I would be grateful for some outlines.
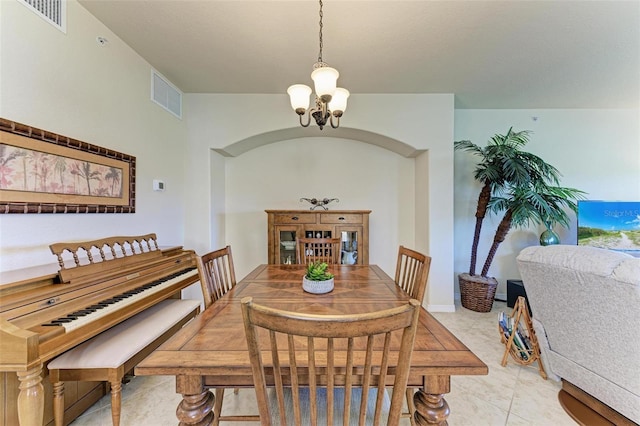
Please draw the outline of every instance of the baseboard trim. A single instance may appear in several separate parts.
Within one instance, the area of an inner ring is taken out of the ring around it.
[[[455,304],[445,305],[436,305],[430,304],[426,306],[426,310],[429,312],[447,312],[452,313],[450,312],[455,312]]]

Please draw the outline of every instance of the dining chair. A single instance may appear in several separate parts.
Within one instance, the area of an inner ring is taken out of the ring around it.
[[[296,238],[296,261],[300,264],[307,264],[313,262],[324,262],[328,264],[336,264],[340,263],[339,259],[340,255],[340,246],[341,242],[340,238]]]
[[[405,247],[399,246],[397,262],[395,274],[395,282],[400,287],[412,298],[416,299],[422,303],[426,289],[430,269],[431,257],[425,255],[421,253]]]
[[[384,423],[395,426],[399,423],[411,361],[421,303],[413,299],[401,306],[371,313],[338,315],[319,315],[289,312],[256,304],[250,296],[242,299],[241,304],[247,342],[262,425],[278,424],[282,425],[351,424],[367,425]],[[385,386],[392,386],[392,390],[388,391]]]
[[[204,299],[205,309],[212,305],[216,301],[236,286],[236,280],[231,247],[228,245],[225,247],[205,254],[199,257],[197,264],[199,272],[201,286]],[[221,416],[222,405],[224,397],[225,388],[216,388],[215,393],[214,416],[214,426],[218,425],[219,421],[259,421],[259,415],[249,415]],[[236,388],[233,393],[238,394],[238,389]]]
[[[228,245],[225,247],[205,254],[200,257],[198,264],[201,285],[204,298],[205,309],[207,308],[217,300],[223,296],[236,285],[236,281],[231,247]]]
[[[400,245],[399,248],[395,276],[395,282],[401,288],[412,298],[417,300],[422,303],[426,289],[430,269],[431,257]],[[406,396],[408,411],[401,414],[403,418],[409,418],[412,426],[416,426],[412,414],[415,410],[415,406],[413,400],[415,389],[407,387]]]

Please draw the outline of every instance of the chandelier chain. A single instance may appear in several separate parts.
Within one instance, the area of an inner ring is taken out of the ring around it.
[[[319,51],[318,62],[322,64],[323,37],[323,32],[322,34],[323,26],[323,12],[322,10],[323,4],[322,0],[319,0],[320,9],[319,10]]]

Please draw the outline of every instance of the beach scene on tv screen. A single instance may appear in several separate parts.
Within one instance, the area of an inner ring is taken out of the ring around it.
[[[579,245],[585,245],[626,252],[635,255],[640,255],[640,202],[606,201],[579,201],[578,206],[578,236],[577,240]]]

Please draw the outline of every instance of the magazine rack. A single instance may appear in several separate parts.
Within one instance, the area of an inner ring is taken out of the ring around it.
[[[537,361],[540,375],[546,380],[547,376],[541,361],[539,345],[533,328],[524,297],[519,296],[510,315],[507,315],[503,312],[500,313],[498,328],[501,338],[501,342],[507,346],[502,359],[501,366],[506,366],[509,353],[519,365],[529,365]]]

